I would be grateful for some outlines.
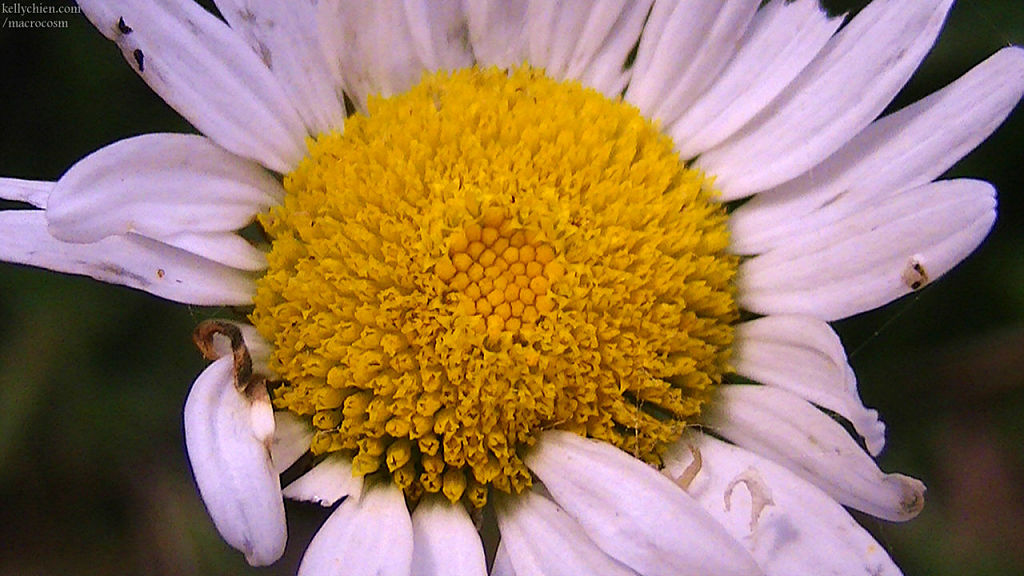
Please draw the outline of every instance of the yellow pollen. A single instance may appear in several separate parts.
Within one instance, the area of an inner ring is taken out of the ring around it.
[[[712,190],[702,174],[682,166],[669,139],[630,106],[570,82],[557,82],[526,66],[512,71],[471,69],[429,75],[403,95],[370,99],[367,114],[349,117],[343,134],[323,134],[309,142],[309,155],[284,181],[287,194],[282,204],[259,218],[272,242],[266,274],[258,281],[251,321],[274,348],[270,367],[284,382],[271,391],[275,407],[308,418],[314,430],[313,454],[341,453],[352,459],[354,474],[387,476],[413,500],[425,492],[483,507],[491,489],[517,494],[533,482],[523,458],[542,430],[562,429],[610,443],[657,467],[666,448],[699,413],[726,370],[737,312],[733,296],[737,259],[729,254],[725,211],[711,200]]]

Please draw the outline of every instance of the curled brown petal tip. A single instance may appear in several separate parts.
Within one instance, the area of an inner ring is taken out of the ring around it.
[[[216,350],[214,340],[215,336],[220,335],[229,339],[234,363],[235,385],[240,390],[249,391],[255,384],[264,382],[264,378],[253,375],[252,360],[240,329],[234,324],[220,320],[205,320],[198,325],[193,334],[193,341],[205,358],[209,360],[215,360],[222,355]]]

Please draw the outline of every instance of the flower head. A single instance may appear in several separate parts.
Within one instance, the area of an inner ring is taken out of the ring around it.
[[[1024,91],[1024,50],[1005,48],[948,87],[913,105],[878,118],[935,42],[951,1],[874,2],[849,21],[825,14],[815,1],[449,2],[216,2],[223,21],[188,0],[156,2],[80,2],[83,10],[151,87],[204,135],[151,134],[114,143],[77,163],[57,183],[0,180],[0,194],[39,209],[1,213],[0,258],[132,286],[175,301],[244,307],[239,317],[201,323],[194,338],[211,363],[195,381],[185,407],[186,444],[199,490],[222,537],[256,566],[275,562],[287,544],[284,497],[336,506],[307,550],[299,573],[486,574],[484,547],[475,525],[491,507],[501,536],[490,573],[692,574],[899,573],[889,558],[842,506],[896,522],[914,517],[923,505],[924,485],[908,476],[882,473],[873,459],[884,446],[884,425],[861,402],[841,342],[826,322],[870,310],[932,282],[968,255],[985,237],[995,218],[995,191],[984,181],[935,179],[989,134],[1015,107]],[[298,478],[281,488],[284,471]]]

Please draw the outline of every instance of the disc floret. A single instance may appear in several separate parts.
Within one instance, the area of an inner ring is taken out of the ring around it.
[[[311,448],[315,454],[340,452],[352,457],[356,474],[388,474],[412,499],[432,491],[482,507],[490,487],[515,494],[530,485],[531,476],[521,459],[543,429],[564,429],[612,443],[653,464],[700,409],[725,370],[736,312],[732,284],[737,260],[728,254],[724,211],[711,201],[707,180],[681,164],[670,141],[631,107],[573,83],[553,81],[530,67],[511,71],[470,69],[427,76],[406,94],[370,101],[368,114],[350,117],[343,134],[324,134],[311,143],[309,157],[285,179],[285,202],[260,219],[273,242],[267,274],[259,281],[252,321],[275,348],[270,367],[287,383],[273,390],[275,406],[310,418],[317,431]]]

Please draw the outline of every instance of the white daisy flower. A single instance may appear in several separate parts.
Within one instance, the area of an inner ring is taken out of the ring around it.
[[[995,220],[995,191],[981,180],[936,180],[1007,118],[1024,93],[1024,50],[1004,48],[946,88],[899,111],[880,117],[938,37],[952,0],[875,1],[849,20],[827,15],[814,0],[545,1],[215,2],[223,20],[189,0],[82,0],[81,9],[151,87],[203,134],[149,134],[113,143],[81,160],[56,182],[0,179],[0,196],[38,209],[0,212],[0,258],[133,287],[187,304],[246,307],[244,317],[201,323],[194,336],[211,363],[193,383],[184,414],[188,453],[202,498],[223,538],[256,566],[277,561],[286,547],[285,497],[336,506],[306,550],[299,574],[488,574],[487,555],[477,527],[492,506],[500,536],[490,574],[899,574],[898,567],[843,507],[895,522],[913,518],[924,504],[921,481],[881,471],[874,460],[884,446],[884,425],[861,401],[842,344],[827,323],[878,307],[933,282],[979,246]],[[266,241],[247,240],[255,220]],[[282,489],[283,472],[298,477]]]

